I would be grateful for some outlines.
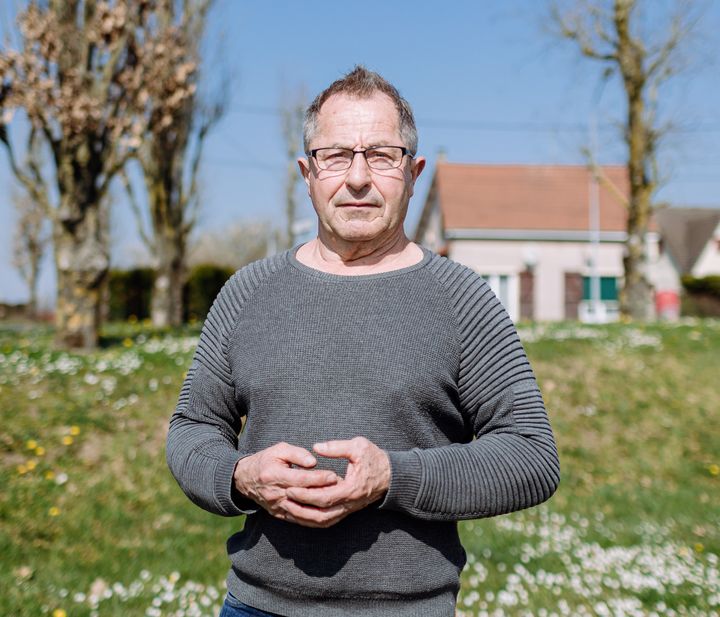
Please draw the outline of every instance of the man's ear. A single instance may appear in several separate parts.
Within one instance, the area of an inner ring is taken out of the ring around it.
[[[426,164],[426,160],[425,157],[416,157],[411,160],[411,164],[409,170],[411,177],[410,188],[409,192],[411,197],[414,192],[414,185],[416,181],[424,169]]]
[[[297,158],[298,165],[303,178],[308,188],[308,194],[309,192],[310,174],[312,173],[310,167],[310,163],[308,159],[304,157]]]

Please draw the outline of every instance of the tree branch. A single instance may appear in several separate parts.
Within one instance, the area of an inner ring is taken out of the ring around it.
[[[134,190],[125,168],[123,168],[119,173],[120,178],[126,191],[130,204],[132,210],[135,216],[138,232],[143,242],[150,251],[152,255],[154,252],[154,244],[152,241],[145,228],[142,217],[142,211],[139,204]]]

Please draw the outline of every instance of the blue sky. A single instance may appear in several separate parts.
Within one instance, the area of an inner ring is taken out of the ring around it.
[[[587,126],[594,109],[597,119],[599,160],[604,163],[623,163],[624,152],[616,125],[624,115],[620,83],[612,78],[601,90],[599,65],[579,58],[572,46],[557,41],[548,32],[545,1],[521,0],[494,2],[365,1],[356,3],[243,0],[219,0],[210,25],[205,70],[210,79],[231,73],[229,111],[208,141],[203,169],[201,229],[216,229],[251,218],[282,222],[285,161],[277,109],[284,93],[303,89],[311,97],[359,62],[380,73],[396,85],[414,108],[420,136],[420,153],[428,158],[428,167],[418,183],[406,226],[411,233],[428,189],[438,151],[444,150],[449,161],[475,163],[584,163],[582,149],[588,142]],[[720,30],[720,2],[708,2],[698,36],[687,52],[693,63],[689,71],[675,80],[665,91],[662,113],[678,127],[665,141],[662,159],[667,181],[656,197],[680,205],[720,205],[720,40],[712,34]],[[0,155],[0,214],[6,223],[0,229],[0,301],[22,301],[27,291],[10,264],[12,219],[9,197],[11,182],[4,151]],[[127,265],[140,250],[134,223],[118,191],[113,216],[113,262]],[[53,297],[52,263],[46,262],[40,290],[48,305]],[[304,196],[300,216],[311,217],[312,209]],[[670,0],[651,3],[658,16]]]

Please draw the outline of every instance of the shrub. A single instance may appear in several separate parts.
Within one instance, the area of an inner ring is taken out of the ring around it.
[[[109,274],[109,299],[108,316],[110,320],[126,320],[132,316],[140,320],[148,318],[150,314],[151,297],[155,274],[153,268],[139,267],[126,270],[111,270]]]
[[[682,276],[682,282],[685,292],[683,300],[683,314],[702,317],[716,317],[720,316],[720,275],[712,275],[703,277]]]
[[[199,320],[205,319],[214,300],[224,284],[235,271],[230,268],[209,264],[200,264],[191,269],[184,290],[184,317],[185,321],[198,319]]]

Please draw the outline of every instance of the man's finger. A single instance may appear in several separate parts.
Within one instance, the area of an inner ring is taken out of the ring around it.
[[[317,508],[300,504],[289,500],[284,503],[284,508],[287,513],[288,517],[293,519],[298,524],[311,527],[328,527],[345,517],[349,512],[341,506],[336,506],[332,508]]]
[[[323,487],[336,484],[340,478],[334,472],[327,470],[317,470],[293,469],[285,468],[278,472],[278,478],[284,486],[291,487]]]
[[[299,503],[320,508],[329,508],[345,502],[349,499],[351,487],[346,483],[338,483],[334,485],[320,488],[306,488],[295,486],[287,489],[286,494],[288,498]]]
[[[356,443],[352,440],[331,440],[333,441],[322,442],[314,444],[313,449],[319,455],[330,458],[344,458],[351,459],[356,453]]]
[[[310,452],[303,448],[285,443],[279,443],[271,448],[273,456],[287,463],[306,468],[312,468],[317,464],[317,460]]]

